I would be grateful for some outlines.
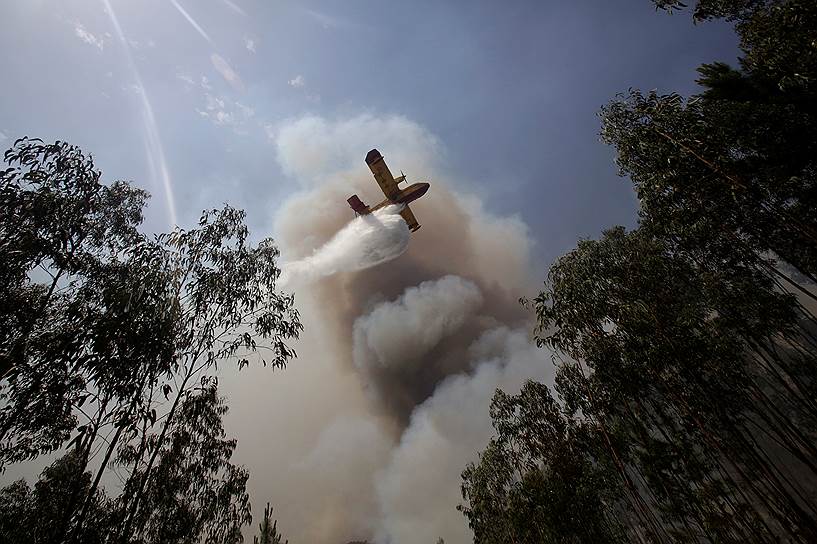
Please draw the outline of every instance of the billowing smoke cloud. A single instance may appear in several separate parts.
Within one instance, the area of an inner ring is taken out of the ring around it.
[[[440,536],[449,544],[470,541],[466,521],[458,511],[460,472],[491,437],[489,402],[496,387],[516,391],[526,378],[550,379],[549,354],[530,345],[531,316],[517,304],[518,297],[535,295],[539,282],[531,280],[530,241],[525,225],[516,217],[497,217],[486,211],[478,198],[444,176],[438,160],[444,154],[437,139],[418,125],[402,117],[362,116],[335,122],[313,116],[282,124],[273,133],[277,156],[285,172],[302,187],[275,212],[275,234],[285,262],[295,263],[312,283],[292,283],[292,267],[287,270],[306,329],[296,347],[299,357],[283,374],[257,368],[225,380],[233,398],[230,422],[239,441],[238,459],[251,470],[250,491],[258,506],[270,500],[282,530],[293,543],[338,544],[364,539],[381,544],[433,543]],[[422,228],[412,235],[407,249],[397,257],[370,268],[349,266],[344,257],[328,257],[346,246],[338,241],[357,227],[344,200],[354,193],[370,204],[383,198],[362,158],[373,147],[380,149],[392,170],[407,172],[410,182],[427,180],[432,184],[427,196],[410,204]]]
[[[280,280],[282,289],[291,289],[297,285],[308,285],[320,278],[343,272],[357,271],[373,267],[396,258],[405,252],[408,247],[410,234],[408,226],[399,214],[403,205],[385,206],[371,214],[357,217],[344,227],[329,241],[308,257],[284,265]]]
[[[455,508],[460,501],[460,474],[467,461],[475,460],[475,453],[485,447],[493,431],[487,413],[495,388],[516,392],[527,379],[549,380],[549,369],[546,353],[533,347],[526,332],[499,327],[484,334],[474,346],[476,370],[472,373],[452,376],[441,383],[430,398],[414,410],[410,424],[403,434],[386,467],[379,472],[375,482],[379,511],[376,542],[413,543],[434,543],[441,535],[448,544],[472,542],[472,536],[462,516]]]
[[[446,276],[438,280],[422,282],[419,286],[408,288],[398,300],[381,304],[368,314],[358,319],[354,327],[354,362],[360,367],[376,366],[390,368],[405,366],[407,362],[417,361],[431,350],[443,339],[457,332],[483,302],[481,293],[474,283],[455,276]]]

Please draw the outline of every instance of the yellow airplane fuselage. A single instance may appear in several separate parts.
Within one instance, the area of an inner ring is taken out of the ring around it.
[[[369,213],[392,204],[407,204],[423,196],[428,190],[431,184],[423,182],[413,184],[400,191],[395,199],[386,199],[376,205],[368,207],[368,211],[363,213]]]

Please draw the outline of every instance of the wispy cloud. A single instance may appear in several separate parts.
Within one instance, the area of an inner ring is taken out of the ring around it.
[[[256,53],[256,44],[254,40],[248,37],[244,37],[244,42],[246,49],[252,53]]]
[[[242,8],[232,1],[230,0],[223,0],[224,4],[225,4],[232,9],[238,13],[244,16],[248,15],[247,14]]]
[[[222,96],[216,96],[208,92],[205,95],[205,103],[203,108],[197,108],[196,111],[200,116],[209,120],[218,126],[224,126],[232,128],[237,134],[243,134],[247,132],[242,127],[251,119],[255,116],[255,110],[252,108],[241,103]]]
[[[212,41],[208,34],[205,31],[193,18],[178,2],[177,0],[171,0],[171,2],[174,6],[199,34],[209,42],[212,43]]]
[[[204,109],[197,109],[196,111],[203,117],[209,119],[216,125],[232,125],[235,120],[235,116],[225,108],[226,105],[224,100],[208,94],[206,96],[206,103]]]
[[[74,22],[74,31],[76,36],[84,42],[97,48],[102,51],[104,47],[104,38],[95,36],[95,35],[87,30],[81,22]]]
[[[196,81],[189,74],[183,73],[178,73],[177,75],[176,73],[176,78],[182,81],[188,86],[193,87],[191,86],[196,86]]]
[[[4,132],[0,130],[0,142],[3,142],[8,139],[8,137]]]
[[[227,61],[227,60],[216,53],[211,54],[211,61],[214,67],[231,86],[235,89],[241,91],[245,89],[243,82],[238,74],[233,69]]]
[[[302,89],[303,91],[307,91],[306,81],[303,75],[299,74],[293,78],[287,81],[288,85],[296,89]],[[311,102],[316,104],[321,102],[321,97],[319,93],[313,92],[305,92],[304,97],[307,101]]]

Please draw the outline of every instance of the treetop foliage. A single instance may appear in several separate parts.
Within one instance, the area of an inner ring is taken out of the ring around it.
[[[264,517],[261,524],[259,524],[259,535],[253,537],[253,544],[282,544],[282,535],[277,530],[277,520],[272,520],[272,510],[267,502],[264,513]],[[283,544],[288,544],[288,540],[284,540]]]
[[[776,0],[697,0],[693,9],[693,16],[696,21],[701,21],[713,19],[724,18],[728,20],[734,20],[744,18],[755,10],[768,5],[776,3]],[[688,8],[688,4],[680,0],[651,0],[657,9],[661,9],[670,12],[681,10]]]
[[[225,437],[221,420],[227,410],[213,375],[218,365],[232,360],[239,369],[255,361],[281,369],[296,355],[288,343],[303,330],[292,296],[276,290],[278,251],[270,239],[251,245],[243,211],[228,207],[203,212],[196,228],[149,236],[138,231],[148,194],[121,181],[104,185],[91,157],[68,143],[22,138],[4,156],[10,167],[0,172],[0,396],[0,467],[65,448],[67,453],[53,467],[71,467],[73,477],[63,476],[66,491],[53,506],[59,510],[40,542],[85,542],[101,514],[96,537],[101,542],[240,542],[242,526],[251,522],[246,471],[230,462],[236,442]],[[46,470],[32,493],[21,483],[3,491],[16,509],[36,508],[38,486],[54,478]],[[123,482],[123,493],[106,499],[99,485],[104,472],[115,472]]]

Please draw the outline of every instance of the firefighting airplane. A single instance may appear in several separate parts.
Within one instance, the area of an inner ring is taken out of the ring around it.
[[[357,195],[352,195],[347,201],[356,214],[364,215],[389,205],[396,204],[403,204],[404,206],[400,214],[406,222],[411,231],[417,230],[421,227],[407,204],[425,195],[429,188],[429,183],[415,183],[401,190],[398,188],[398,184],[405,181],[405,175],[394,178],[388,168],[380,152],[376,149],[372,149],[367,154],[365,159],[377,182],[387,199],[371,207],[364,204]]]

